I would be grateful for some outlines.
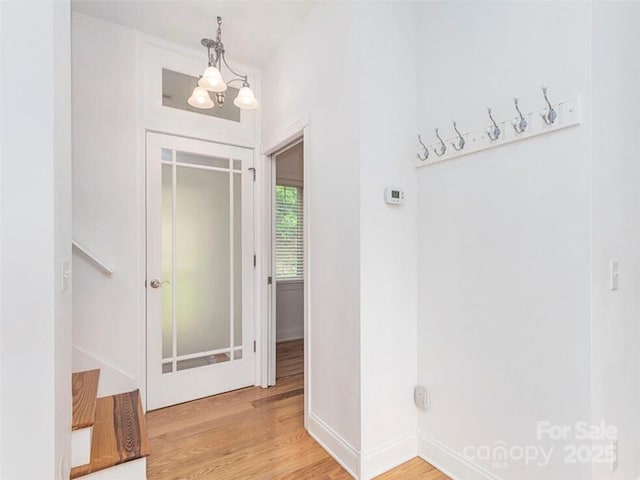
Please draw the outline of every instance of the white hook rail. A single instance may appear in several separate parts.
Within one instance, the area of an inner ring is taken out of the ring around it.
[[[113,274],[113,271],[94,255],[90,252],[84,247],[75,240],[72,243],[73,251],[84,258],[96,268],[105,275],[110,276]]]
[[[476,130],[444,139],[438,135],[438,141],[432,144],[424,145],[418,136],[422,148],[415,162],[415,167],[424,167],[466,155],[552,132],[580,124],[580,97],[575,97],[539,110],[533,111],[495,123]],[[464,148],[441,148],[455,141]],[[438,156],[430,156],[428,152],[436,152]],[[489,107],[489,115],[492,121],[491,112]],[[546,89],[542,89],[546,98]],[[554,115],[550,121],[551,111]]]

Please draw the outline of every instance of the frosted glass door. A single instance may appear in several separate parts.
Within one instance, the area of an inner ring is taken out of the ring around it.
[[[156,408],[253,384],[253,341],[251,337],[250,306],[252,300],[252,282],[248,278],[252,273],[252,209],[253,181],[251,171],[253,154],[251,150],[159,134],[148,134],[147,166],[148,336],[148,408]]]

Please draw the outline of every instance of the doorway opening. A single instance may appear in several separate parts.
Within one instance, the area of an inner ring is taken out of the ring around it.
[[[272,312],[275,347],[275,360],[271,375],[273,385],[282,379],[299,376],[302,385],[304,380],[305,290],[304,280],[305,276],[304,213],[304,141],[300,137],[272,155]]]

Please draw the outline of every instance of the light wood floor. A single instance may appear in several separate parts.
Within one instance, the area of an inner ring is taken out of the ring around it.
[[[303,382],[304,364],[304,344],[302,339],[296,340],[281,342],[277,343],[276,354],[276,380],[293,375],[299,375],[300,377],[301,387]]]
[[[151,453],[148,459],[148,480],[193,480],[197,479],[270,480],[280,479],[295,480],[350,480],[350,475],[307,434],[303,426],[303,365],[302,340],[278,344],[277,385],[268,389],[252,387],[146,413]],[[422,460],[414,459],[379,477],[378,480],[392,480],[398,479],[450,480],[446,476]]]

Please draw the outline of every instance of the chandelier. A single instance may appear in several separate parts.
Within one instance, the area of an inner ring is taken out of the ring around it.
[[[221,30],[222,18],[218,16],[217,20],[218,28],[215,40],[205,38],[201,40],[201,44],[207,48],[208,66],[200,77],[197,84],[188,100],[189,104],[195,108],[206,109],[214,108],[216,102],[220,107],[224,104],[226,87],[234,82],[241,82],[242,86],[233,102],[239,109],[248,110],[259,108],[259,104],[249,84],[247,75],[242,75],[234,71],[228,64],[225,57],[225,50],[221,38],[222,34]],[[221,73],[223,64],[235,77],[225,82]],[[211,98],[209,92],[214,93],[215,103]]]

